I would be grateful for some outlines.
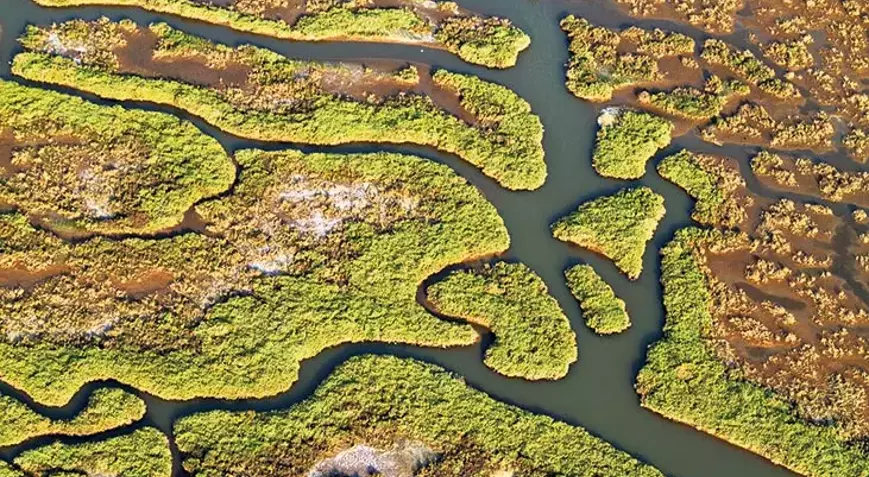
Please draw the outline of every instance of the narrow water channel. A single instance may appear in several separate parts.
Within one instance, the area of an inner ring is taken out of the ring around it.
[[[632,385],[643,362],[647,346],[661,336],[663,317],[657,252],[679,228],[689,225],[691,202],[681,190],[659,178],[651,161],[645,179],[632,183],[602,179],[591,169],[590,156],[596,125],[596,108],[570,95],[564,87],[564,64],[567,59],[567,44],[557,22],[569,12],[613,28],[629,23],[681,31],[701,41],[706,36],[695,29],[662,21],[633,21],[607,2],[596,0],[460,0],[461,5],[477,12],[510,18],[532,37],[532,47],[522,54],[516,67],[502,72],[468,65],[446,52],[411,46],[289,42],[233,32],[229,29],[125,8],[44,9],[26,0],[0,0],[0,77],[11,78],[8,64],[17,49],[15,39],[29,23],[44,24],[76,17],[90,19],[104,15],[113,19],[130,18],[141,24],[164,20],[174,27],[227,44],[254,43],[292,57],[326,59],[391,58],[419,62],[475,75],[506,85],[528,100],[547,128],[544,143],[549,174],[545,187],[533,192],[508,192],[457,158],[421,147],[353,145],[330,148],[297,147],[307,150],[356,151],[382,149],[417,154],[448,165],[483,191],[504,218],[513,242],[505,259],[526,263],[542,277],[567,314],[578,334],[579,360],[564,380],[534,383],[498,376],[482,364],[483,344],[468,348],[437,350],[376,344],[348,345],[329,350],[303,363],[299,381],[288,392],[270,399],[233,401],[207,400],[169,402],[139,393],[149,405],[146,420],[132,427],[153,425],[170,435],[172,424],[178,417],[209,409],[258,410],[284,408],[308,396],[333,368],[354,354],[385,353],[427,360],[465,377],[469,384],[503,401],[580,426],[673,477],[782,477],[794,474],[746,451],[642,409]],[[646,253],[643,274],[636,282],[628,282],[609,261],[552,239],[548,225],[587,199],[642,182],[665,196],[667,214]],[[592,264],[626,302],[634,324],[627,333],[613,337],[598,337],[584,326],[577,305],[565,287],[562,272],[579,261]],[[49,416],[69,417],[84,406],[90,391],[107,383],[88,385],[65,409],[48,409],[37,405],[7,386],[0,385],[0,392],[15,395]],[[690,136],[679,139],[660,156],[684,147],[738,156],[744,171],[750,148],[728,148],[725,152]],[[216,138],[230,151],[253,147],[295,147],[291,145],[260,144],[224,134],[198,120],[191,118],[202,129]],[[37,439],[17,448],[0,449],[0,459],[10,459],[25,449],[44,444],[52,439]],[[727,39],[746,48],[745,34],[738,32]],[[747,177],[754,192],[778,197]],[[144,107],[186,115],[170,109],[126,103]],[[176,462],[177,476],[184,475]],[[130,431],[131,426],[113,433]]]

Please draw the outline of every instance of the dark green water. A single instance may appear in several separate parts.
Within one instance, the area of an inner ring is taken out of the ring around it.
[[[266,400],[169,402],[139,393],[149,405],[146,421],[99,437],[126,432],[133,428],[152,424],[170,435],[172,423],[180,416],[208,409],[272,409],[286,407],[308,395],[333,368],[354,354],[385,353],[413,357],[437,364],[466,377],[469,384],[501,400],[581,426],[641,460],[649,462],[668,475],[684,477],[785,477],[793,474],[754,455],[685,426],[674,423],[641,408],[633,384],[648,345],[660,337],[663,319],[657,250],[671,238],[675,230],[689,224],[690,201],[684,193],[656,175],[652,161],[642,182],[665,196],[668,212],[645,256],[643,277],[631,283],[608,261],[552,239],[549,224],[588,199],[632,184],[602,179],[591,169],[590,156],[596,125],[596,108],[571,96],[564,87],[564,64],[567,59],[567,41],[557,25],[560,18],[572,12],[604,26],[617,27],[630,23],[682,31],[701,41],[706,36],[697,30],[661,21],[632,21],[607,2],[595,0],[461,0],[462,6],[487,14],[509,17],[532,37],[532,47],[522,54],[518,66],[502,72],[471,66],[445,52],[402,45],[295,43],[237,33],[228,29],[130,9],[111,8],[43,9],[26,0],[0,0],[0,75],[10,79],[8,63],[17,49],[15,39],[28,23],[44,24],[76,17],[91,19],[104,15],[113,19],[130,18],[142,24],[160,20],[187,31],[229,44],[254,43],[293,57],[327,59],[393,58],[417,61],[479,76],[509,86],[529,101],[546,126],[545,145],[549,177],[544,187],[534,192],[507,192],[457,158],[425,148],[406,146],[375,147],[361,144],[319,150],[352,151],[383,149],[417,154],[447,164],[482,190],[503,216],[513,241],[507,260],[522,261],[539,273],[568,315],[578,335],[579,359],[564,380],[534,383],[497,376],[481,363],[484,345],[450,350],[431,350],[405,346],[351,345],[329,350],[303,364],[300,380],[285,394]],[[564,284],[562,270],[578,262],[591,263],[627,302],[634,326],[622,335],[604,338],[594,335],[583,325],[579,310]],[[43,408],[9,387],[0,385],[0,392],[16,395],[38,411],[54,417],[69,417],[82,408],[91,390],[114,382],[89,385],[64,409]],[[707,152],[723,152],[741,160],[744,168],[750,149],[734,147],[721,150],[689,136],[680,139],[660,156],[684,146]],[[219,139],[229,151],[266,145],[228,136],[191,117],[200,128]],[[0,458],[11,459],[24,449],[44,444],[52,439],[37,439],[17,448],[0,449]],[[754,181],[748,180],[753,192],[774,196]],[[726,39],[747,48],[743,32]],[[839,157],[824,157],[835,165],[847,166]],[[186,117],[176,110],[126,103],[131,106],[167,110]],[[293,146],[270,144],[269,148]]]

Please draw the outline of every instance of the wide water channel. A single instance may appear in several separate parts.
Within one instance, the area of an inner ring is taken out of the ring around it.
[[[501,72],[468,65],[447,52],[403,45],[290,42],[235,32],[227,28],[156,15],[133,8],[42,9],[28,0],[0,0],[0,76],[11,79],[8,63],[18,48],[16,40],[27,24],[44,24],[74,18],[130,18],[141,24],[162,20],[177,28],[228,44],[253,43],[292,57],[337,60],[388,58],[419,62],[471,74],[509,86],[529,101],[546,126],[545,145],[549,176],[544,188],[531,192],[509,192],[453,156],[414,146],[375,146],[360,144],[331,148],[315,148],[289,144],[262,144],[226,135],[191,117],[202,130],[216,137],[230,151],[252,147],[297,147],[307,150],[354,151],[381,149],[417,154],[448,165],[479,188],[498,209],[511,233],[512,245],[505,259],[523,262],[540,274],[569,317],[578,336],[579,359],[565,379],[552,382],[530,382],[502,377],[485,368],[481,359],[485,342],[474,347],[440,350],[377,344],[339,346],[303,363],[299,381],[287,393],[269,399],[234,401],[208,400],[169,402],[136,391],[148,404],[148,415],[142,423],[98,436],[102,438],[146,425],[155,426],[170,436],[173,422],[181,416],[209,409],[282,409],[308,396],[333,368],[354,354],[387,353],[429,361],[465,377],[469,384],[502,401],[582,427],[673,477],[782,477],[795,475],[761,458],[691,428],[669,421],[640,407],[633,385],[649,344],[660,338],[663,322],[658,251],[677,229],[690,224],[691,201],[681,190],[659,178],[651,161],[644,179],[632,184],[600,178],[591,168],[590,157],[596,126],[596,107],[571,96],[564,86],[564,64],[568,58],[567,42],[557,23],[570,12],[602,25],[617,28],[632,24],[681,31],[701,41],[707,36],[696,29],[663,21],[633,21],[610,3],[598,0],[460,0],[461,5],[477,12],[509,18],[532,37],[532,46],[520,56],[518,66]],[[644,272],[637,282],[629,282],[606,260],[552,239],[548,225],[584,201],[641,182],[665,196],[667,213],[644,257]],[[591,263],[626,302],[634,324],[626,333],[612,337],[598,337],[585,327],[577,305],[564,284],[563,270],[577,262]],[[87,386],[63,409],[41,407],[24,395],[0,383],[0,392],[21,398],[39,412],[55,417],[71,417],[85,405],[89,393],[95,388],[116,383],[98,383]],[[690,135],[677,139],[659,158],[682,147],[729,154],[740,159],[744,172],[749,149],[736,147],[720,151]],[[37,439],[15,448],[0,449],[0,459],[11,459],[23,450],[47,443],[50,439]],[[726,39],[747,48],[744,32],[737,32]],[[182,112],[142,104],[124,103],[129,106],[167,110],[187,118]],[[747,177],[754,192],[775,195]],[[847,162],[834,157],[825,159],[846,168]],[[176,476],[183,475],[176,453]],[[72,443],[84,439],[63,439]]]

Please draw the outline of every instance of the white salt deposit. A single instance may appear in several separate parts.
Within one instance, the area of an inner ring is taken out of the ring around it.
[[[308,472],[308,477],[368,477],[372,476],[393,477],[412,477],[416,471],[433,461],[437,456],[433,451],[423,444],[416,442],[402,442],[394,446],[392,450],[382,451],[363,444],[357,445],[317,464]]]
[[[266,260],[261,260],[248,263],[248,267],[258,271],[266,275],[277,275],[285,271],[286,266],[292,263],[294,258],[292,255],[281,254],[274,258]]]
[[[300,218],[289,222],[290,226],[304,233],[307,233],[319,238],[326,237],[332,231],[338,227],[343,222],[343,218],[327,218],[320,212],[316,210],[310,217]]]
[[[616,107],[607,107],[602,110],[597,120],[599,127],[608,127],[614,124],[622,112],[622,108]]]
[[[80,61],[79,57],[88,51],[84,45],[69,45],[64,43],[61,39],[58,34],[53,32],[49,36],[45,44],[44,51],[47,53],[61,55],[59,56],[72,57],[78,64]]]

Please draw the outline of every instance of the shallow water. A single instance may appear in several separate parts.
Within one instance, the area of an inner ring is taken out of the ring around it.
[[[467,65],[449,53],[418,46],[289,42],[233,32],[226,28],[155,15],[136,9],[107,8],[43,9],[26,0],[0,0],[0,76],[10,78],[8,63],[17,48],[15,40],[27,23],[44,24],[76,17],[91,19],[104,15],[113,19],[130,18],[142,24],[162,20],[177,28],[228,44],[255,43],[294,57],[328,59],[391,58],[426,63],[505,84],[527,99],[546,127],[545,144],[549,177],[544,187],[534,192],[509,192],[453,156],[418,147],[356,145],[328,148],[301,147],[306,150],[359,151],[382,149],[418,154],[448,165],[481,189],[503,215],[513,243],[505,259],[524,262],[540,274],[571,320],[578,335],[579,359],[564,380],[534,383],[497,376],[481,363],[485,343],[462,349],[436,350],[375,344],[340,346],[303,363],[300,379],[286,394],[264,400],[168,402],[141,394],[149,406],[146,420],[134,426],[153,425],[170,435],[172,422],[180,416],[208,409],[282,409],[307,396],[333,368],[354,354],[385,353],[418,358],[437,364],[464,376],[468,383],[498,399],[581,426],[671,476],[716,477],[746,476],[781,477],[794,474],[761,458],[688,427],[667,420],[641,408],[632,384],[649,344],[660,338],[663,319],[657,250],[671,238],[675,230],[689,224],[691,202],[681,190],[659,178],[651,161],[644,179],[633,183],[603,179],[591,169],[590,156],[596,125],[596,108],[571,96],[563,86],[567,46],[557,21],[569,12],[612,28],[630,23],[682,31],[701,41],[706,36],[697,30],[664,21],[632,21],[607,2],[596,0],[571,1],[563,0],[462,0],[460,5],[479,12],[510,18],[532,37],[532,47],[522,54],[516,67],[502,72]],[[645,255],[643,276],[635,282],[628,282],[609,261],[552,239],[548,225],[587,199],[642,182],[665,196],[667,213]],[[634,324],[625,334],[601,338],[584,327],[577,305],[564,285],[563,270],[577,262],[591,263],[626,302]],[[659,157],[685,146],[701,151],[724,153],[740,159],[744,173],[751,148],[733,147],[717,148],[689,136],[678,140]],[[47,409],[0,384],[1,393],[13,393],[50,417],[69,417],[84,406],[90,391],[106,383],[88,385],[64,409]],[[266,145],[229,136],[195,119],[196,125],[215,137],[230,151],[252,147],[278,148],[290,145]],[[0,458],[10,459],[26,448],[43,444],[52,439],[37,439],[17,448],[0,449]],[[789,194],[774,194],[747,176],[751,190],[775,197]],[[748,45],[742,31],[727,38],[745,49]],[[838,166],[847,162],[836,157],[826,158]],[[836,213],[848,212],[841,205]]]

